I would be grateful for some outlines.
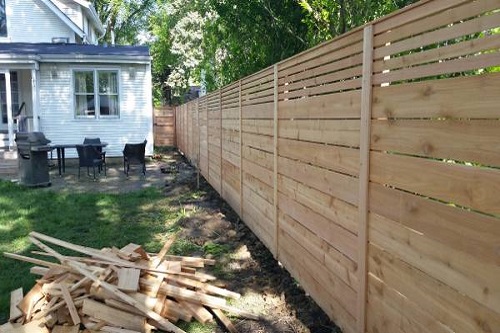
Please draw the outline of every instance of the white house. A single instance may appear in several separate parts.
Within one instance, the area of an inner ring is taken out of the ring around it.
[[[97,43],[104,33],[104,29],[92,4],[82,0],[0,0],[0,147],[14,149],[16,131],[42,131],[53,143],[70,144],[83,142],[84,137],[98,137],[109,144],[106,150],[108,156],[120,156],[125,143],[148,141],[147,154],[153,154],[153,121],[151,75],[151,59],[148,48],[143,46],[101,46]],[[69,156],[75,156],[76,152],[67,151]]]

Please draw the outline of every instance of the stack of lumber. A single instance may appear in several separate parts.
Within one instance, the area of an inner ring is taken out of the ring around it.
[[[9,322],[0,327],[0,332],[17,333],[21,332],[46,333],[72,333],[101,331],[118,333],[149,332],[154,329],[170,332],[185,332],[174,324],[179,320],[190,321],[194,319],[204,323],[213,321],[215,316],[231,332],[238,332],[221,310],[250,319],[260,319],[255,315],[227,305],[226,298],[239,299],[239,294],[215,285],[214,277],[201,272],[196,269],[215,264],[214,260],[192,257],[166,255],[174,239],[168,240],[158,254],[147,254],[140,245],[130,244],[122,248],[104,248],[100,250],[78,245],[32,231],[29,237],[30,241],[41,249],[36,254],[57,259],[49,261],[10,253],[3,253],[7,257],[29,262],[38,265],[31,268],[31,273],[42,276],[25,296],[21,288],[11,293],[11,309]],[[86,256],[69,256],[63,255],[47,245],[47,242],[76,252]]]

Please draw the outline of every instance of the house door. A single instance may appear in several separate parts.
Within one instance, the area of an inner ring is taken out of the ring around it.
[[[7,130],[8,128],[7,102],[5,74],[0,74],[0,113],[1,117],[0,126],[0,130]],[[16,115],[19,109],[19,84],[17,72],[13,71],[10,73],[11,87],[12,105],[12,109],[13,115]]]

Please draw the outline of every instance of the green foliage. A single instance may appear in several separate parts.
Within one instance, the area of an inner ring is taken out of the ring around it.
[[[208,242],[203,245],[203,250],[205,255],[210,255],[216,258],[218,258],[229,253],[231,251],[231,247],[229,245],[225,244],[221,244],[210,242]]]

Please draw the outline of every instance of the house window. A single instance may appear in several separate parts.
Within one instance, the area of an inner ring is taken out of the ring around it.
[[[79,70],[74,72],[75,117],[97,118],[102,117],[119,117],[119,100],[118,77],[118,71],[114,70]]]
[[[7,20],[6,13],[5,0],[0,0],[0,37],[7,37]]]

